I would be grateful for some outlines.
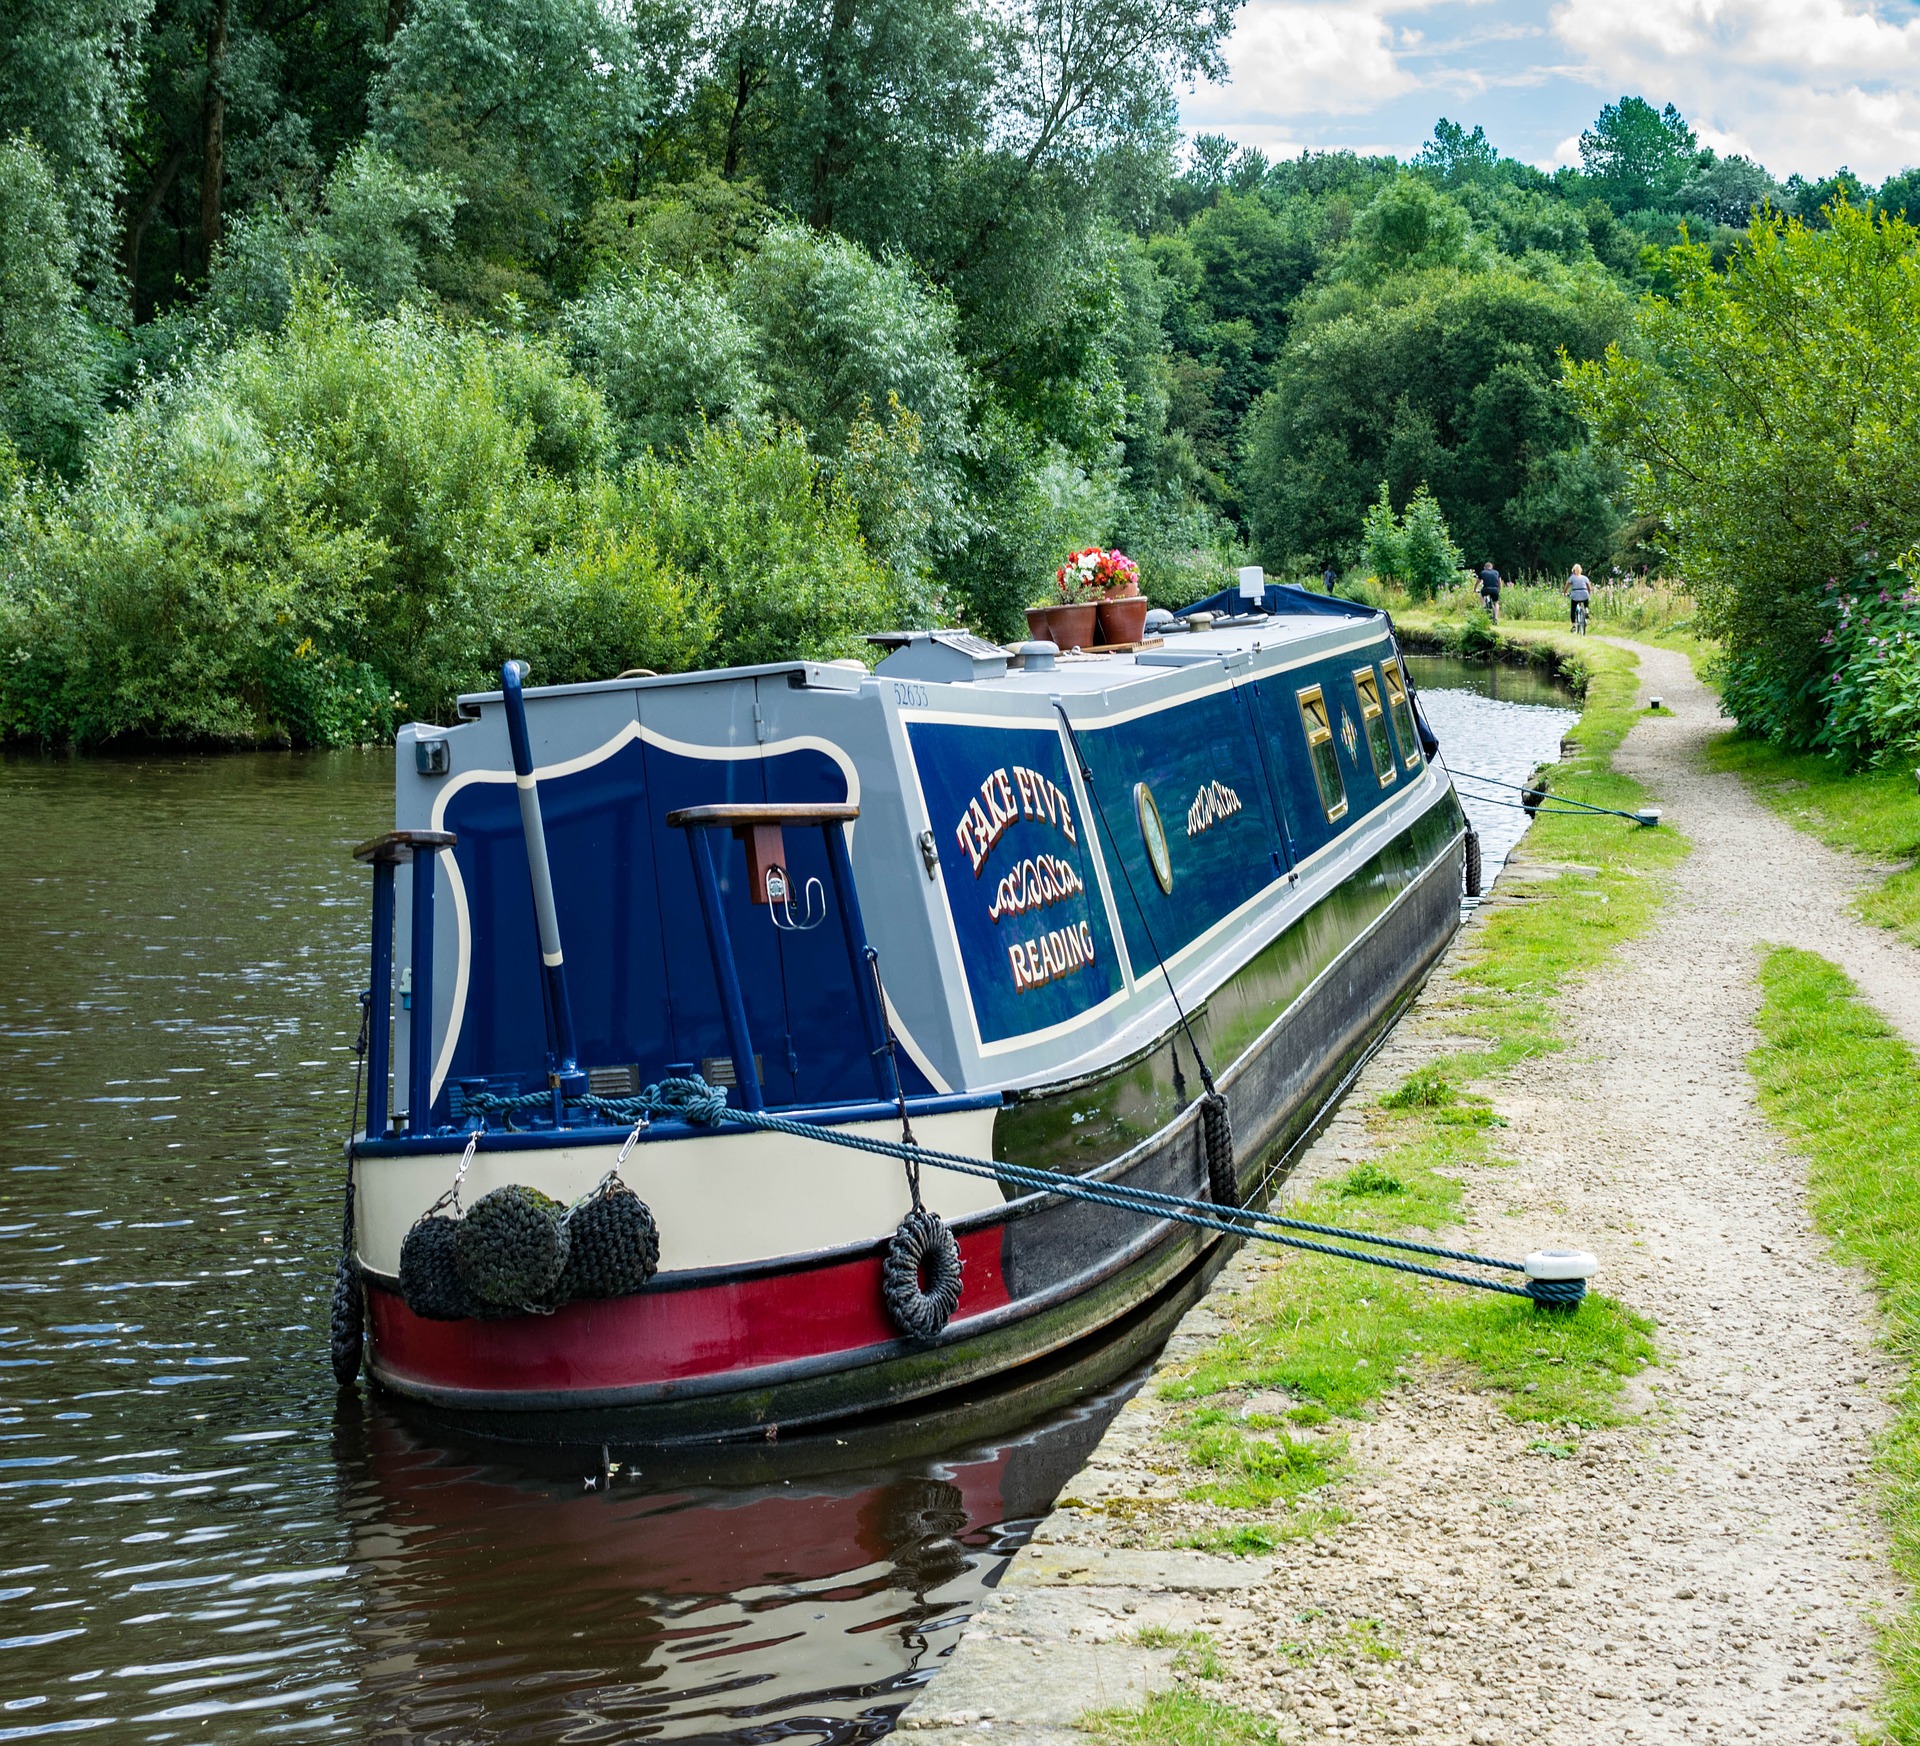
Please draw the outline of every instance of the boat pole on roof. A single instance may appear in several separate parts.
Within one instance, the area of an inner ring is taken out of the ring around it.
[[[548,1030],[548,1081],[556,1099],[556,1119],[563,1120],[563,1099],[586,1091],[587,1077],[579,1067],[543,821],[529,737],[523,689],[527,663],[509,659],[501,669],[502,686],[545,983]]]

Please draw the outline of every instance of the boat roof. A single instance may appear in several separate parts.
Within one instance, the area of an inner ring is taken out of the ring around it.
[[[972,690],[1048,695],[1097,693],[1166,677],[1180,669],[1286,647],[1326,642],[1331,631],[1377,628],[1388,620],[1381,610],[1291,587],[1269,586],[1260,609],[1225,616],[1218,608],[1233,600],[1230,592],[1193,604],[1137,648],[1113,651],[1064,651],[1042,666],[1011,665],[1022,645],[995,646],[966,631],[883,632],[870,640],[893,651],[874,672],[859,660],[793,661],[630,677],[538,688],[539,696],[561,696],[624,690],[647,690],[787,675],[811,689],[857,691],[869,677],[906,678],[925,683],[966,683]],[[900,657],[930,639],[1010,662],[1002,671],[983,666],[970,678],[957,671],[943,677],[902,671]],[[502,697],[498,688],[459,696],[460,715],[470,719]],[[1214,615],[1205,628],[1194,628],[1187,619],[1207,611]]]

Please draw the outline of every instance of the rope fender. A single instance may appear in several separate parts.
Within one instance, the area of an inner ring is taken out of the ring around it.
[[[1217,1206],[1238,1209],[1241,1203],[1236,1155],[1227,1100],[1223,1094],[1211,1092],[1201,1099],[1201,1133],[1211,1201]]]
[[[918,1206],[903,1218],[888,1246],[883,1267],[882,1297],[890,1316],[903,1335],[927,1340],[942,1332],[956,1309],[962,1292],[962,1262],[955,1239],[938,1214]]]

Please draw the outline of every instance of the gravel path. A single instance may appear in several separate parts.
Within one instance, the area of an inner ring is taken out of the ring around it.
[[[964,1742],[1059,1741],[1092,1692],[1113,1703],[1171,1677],[1169,1651],[1128,1647],[1142,1622],[1210,1632],[1231,1672],[1201,1688],[1278,1719],[1286,1736],[1491,1742],[1844,1742],[1868,1726],[1879,1689],[1873,1622],[1903,1607],[1867,1482],[1870,1446],[1898,1377],[1873,1343],[1874,1311],[1861,1280],[1833,1265],[1805,1215],[1803,1169],[1759,1114],[1743,1058],[1755,1044],[1756,968],[1763,943],[1800,943],[1839,962],[1894,1024],[1920,1042],[1920,955],[1850,917],[1846,900],[1871,875],[1754,802],[1736,779],[1707,771],[1700,747],[1721,725],[1713,699],[1679,655],[1638,647],[1644,688],[1676,712],[1638,724],[1618,756],[1695,844],[1654,927],[1566,1001],[1570,1048],[1491,1090],[1515,1165],[1471,1173],[1472,1240],[1498,1250],[1552,1238],[1583,1243],[1603,1256],[1603,1289],[1658,1319],[1665,1364],[1636,1386],[1639,1421],[1582,1438],[1578,1458],[1556,1459],[1490,1400],[1427,1378],[1397,1390],[1354,1436],[1350,1524],[1263,1562],[1125,1551],[1111,1512],[1058,1510],[904,1726]],[[1128,1406],[1069,1494],[1080,1498],[1169,1496],[1157,1428],[1166,1411],[1148,1388]],[[1349,1101],[1354,1112],[1446,1042],[1444,969]],[[1170,1348],[1171,1361],[1203,1344],[1272,1259],[1242,1253]],[[1355,1112],[1337,1120],[1302,1163],[1300,1186],[1349,1167],[1370,1145]],[[1351,1653],[1355,1626],[1400,1651],[1391,1661]]]

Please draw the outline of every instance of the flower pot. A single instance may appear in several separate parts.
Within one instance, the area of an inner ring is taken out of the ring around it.
[[[1139,589],[1137,581],[1115,582],[1107,586],[1104,592],[1104,598],[1109,601],[1139,597]]]
[[[1095,641],[1096,609],[1094,604],[1057,606],[1046,609],[1047,639],[1053,641],[1061,650],[1090,648]]]
[[[1051,608],[1046,607],[1025,608],[1025,614],[1030,640],[1049,640],[1048,618]]]
[[[1102,645],[1137,643],[1142,639],[1149,604],[1145,597],[1136,596],[1111,599],[1101,602],[1097,609],[1098,639]]]

